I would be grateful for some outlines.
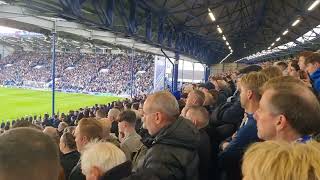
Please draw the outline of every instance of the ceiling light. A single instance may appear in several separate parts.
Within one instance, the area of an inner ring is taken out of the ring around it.
[[[308,11],[312,11],[318,4],[319,6],[320,0],[315,0],[310,6],[308,9]]]
[[[231,51],[231,47],[229,46],[228,47]]]
[[[215,17],[211,10],[208,8],[208,12],[209,16],[213,22],[216,21]]]
[[[222,33],[222,30],[219,26],[218,24],[217,29],[220,34]]]
[[[270,48],[272,47],[268,47],[268,50],[272,49]]]
[[[280,41],[281,38],[279,36],[276,40],[277,42]]]
[[[272,42],[271,47],[275,45],[275,43],[273,43]]]
[[[226,38],[223,34],[223,37],[222,37],[225,42],[226,40]]]
[[[300,19],[297,19],[297,20],[293,22],[292,26],[296,26],[299,22],[300,24]]]
[[[290,31],[286,30],[281,34],[283,35],[285,35]]]
[[[226,45],[229,46],[229,42],[227,41],[226,40]]]

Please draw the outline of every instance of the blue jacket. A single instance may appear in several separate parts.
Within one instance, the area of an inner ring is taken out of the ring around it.
[[[248,120],[246,124],[239,129],[235,138],[231,141],[229,145],[224,151],[220,153],[218,159],[219,159],[219,163],[220,171],[225,173],[228,177],[225,179],[241,179],[241,161],[243,154],[248,146],[253,143],[259,141],[259,139],[257,135],[257,130],[256,121],[253,117],[253,114],[247,114]]]
[[[310,75],[310,77],[313,82],[313,87],[316,91],[318,95],[320,92],[320,67],[319,69],[315,71],[315,72]]]

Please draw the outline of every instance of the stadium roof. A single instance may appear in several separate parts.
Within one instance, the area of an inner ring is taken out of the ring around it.
[[[52,42],[49,36],[44,36],[46,35],[36,33],[32,33],[15,29],[4,28],[0,26],[0,43],[14,48],[18,50],[21,49],[30,49],[38,51],[50,51]],[[78,41],[70,39],[62,38],[58,38],[56,45],[57,49],[63,51],[63,49],[69,49],[67,50],[71,52],[73,51],[75,52],[80,49],[92,50],[93,48],[96,49],[112,49],[108,46],[105,46],[101,44],[99,45],[84,41]],[[8,31],[5,33],[1,31],[6,30]]]
[[[107,30],[118,35],[119,34],[125,38],[132,38],[142,44],[144,43],[180,52],[182,54],[199,60],[208,64],[218,63],[222,60],[226,62],[234,61],[268,49],[274,43],[274,47],[296,41],[300,37],[320,24],[320,15],[319,6],[309,10],[313,3],[320,0],[207,0],[5,0],[5,2],[31,10],[31,12],[42,16],[63,18],[67,20],[83,24],[90,27],[102,30]],[[298,19],[299,21],[296,25],[292,26]],[[289,31],[285,35],[281,35],[287,30]]]

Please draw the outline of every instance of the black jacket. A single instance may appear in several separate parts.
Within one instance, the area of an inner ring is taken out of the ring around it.
[[[117,121],[113,121],[111,125],[111,131],[110,132],[115,134],[116,136],[117,138],[119,134],[118,127],[118,122]]]
[[[138,168],[138,173],[149,172],[153,175],[157,177],[161,180],[198,180],[198,173],[199,159],[197,151],[200,142],[200,136],[199,132],[194,125],[190,121],[183,118],[179,117],[176,121],[161,130],[155,137],[151,148],[147,152],[142,167]]]
[[[213,135],[209,133],[210,138],[215,137],[216,140],[217,138],[217,141],[222,141],[231,136],[238,128],[244,116],[244,110],[241,106],[240,100],[238,96],[234,98],[233,98],[231,102],[227,102],[223,104],[222,104],[215,109],[211,115],[210,120],[210,126],[215,129],[215,134]]]
[[[98,179],[101,180],[120,180],[120,179],[128,177],[131,173],[132,166],[131,161],[127,161],[113,168],[106,172],[103,176]]]
[[[217,162],[215,161],[213,161],[213,157],[216,157],[216,155],[214,155],[212,150],[212,146],[210,142],[210,139],[207,133],[204,129],[201,129],[199,130],[200,134],[200,144],[198,148],[198,153],[200,162],[199,167],[199,176],[200,180],[210,180],[214,178],[215,174],[213,167],[213,164]]]
[[[86,180],[85,174],[84,176],[82,173],[81,164],[80,160],[79,160],[75,167],[72,170],[69,176],[68,180]]]
[[[219,91],[218,94],[218,98],[216,104],[216,106],[218,106],[225,103],[226,102],[228,97],[229,97],[229,92],[225,89],[223,89]]]
[[[74,167],[75,167],[80,158],[80,153],[77,151],[72,151],[72,152],[65,154],[62,155],[60,159],[61,159],[61,164],[64,170],[64,173],[67,180],[73,168]]]

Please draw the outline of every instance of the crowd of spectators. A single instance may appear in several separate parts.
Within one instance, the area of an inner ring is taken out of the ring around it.
[[[102,105],[98,105],[64,113],[51,117],[47,114],[42,117],[32,117],[16,120],[11,124],[1,124],[6,128],[0,138],[0,179],[14,180],[19,179],[86,180],[121,180],[199,180],[215,179],[220,180],[265,180],[269,179],[278,180],[290,179],[309,180],[320,180],[320,146],[319,142],[320,127],[319,78],[320,66],[320,54],[312,52],[304,52],[299,54],[297,62],[281,62],[265,65],[251,65],[235,72],[211,76],[209,82],[198,84],[190,84],[184,87],[179,98],[166,91],[156,92],[148,95]],[[299,73],[307,75],[299,77]]]
[[[131,89],[132,79],[134,83],[135,94],[144,94],[149,93],[153,86],[154,58],[152,55],[142,54],[137,54],[133,57],[123,54],[114,55],[108,54],[92,54],[70,53],[57,53],[56,58],[56,86],[58,89],[70,91],[96,92],[120,94],[129,93],[128,90]],[[3,85],[29,86],[39,88],[49,87],[51,83],[51,54],[36,52],[16,52],[2,59],[0,63],[0,84]]]

